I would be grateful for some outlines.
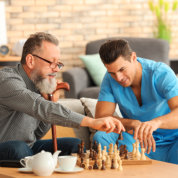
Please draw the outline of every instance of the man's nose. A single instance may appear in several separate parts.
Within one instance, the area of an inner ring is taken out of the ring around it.
[[[120,80],[121,82],[123,78],[123,74],[121,72],[117,72],[116,75],[116,80],[120,82]]]
[[[54,73],[55,72],[59,72],[60,70],[58,66],[54,67],[56,68],[53,68]]]

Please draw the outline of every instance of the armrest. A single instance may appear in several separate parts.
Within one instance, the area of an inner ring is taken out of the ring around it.
[[[69,83],[70,87],[70,91],[65,91],[65,97],[68,98],[78,98],[80,92],[84,89],[90,86],[94,85],[91,79],[91,78],[85,68],[78,67],[74,67],[62,73],[63,81]]]
[[[175,73],[176,74],[178,74],[178,59],[170,59],[170,66],[173,70]]]

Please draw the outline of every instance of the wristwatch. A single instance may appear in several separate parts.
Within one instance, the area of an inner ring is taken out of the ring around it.
[[[1,45],[0,48],[0,56],[7,56],[10,52],[10,50],[8,46],[6,45]]]

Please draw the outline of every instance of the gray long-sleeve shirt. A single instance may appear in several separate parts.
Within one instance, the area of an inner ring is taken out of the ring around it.
[[[64,107],[60,104],[45,100],[40,94],[33,83],[29,78],[23,68],[21,64],[18,64],[15,68],[6,67],[1,69],[0,72],[0,142],[4,142],[12,140],[18,140],[25,141],[28,145],[32,147],[34,142],[44,136],[49,129],[51,124],[60,125],[70,127],[79,127],[80,124],[84,116],[80,114],[74,112]]]

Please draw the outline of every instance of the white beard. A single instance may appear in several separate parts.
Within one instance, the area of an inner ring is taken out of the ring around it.
[[[40,93],[50,94],[54,92],[56,90],[57,84],[56,78],[50,78],[52,79],[45,78],[40,75],[38,71],[34,70],[36,71],[33,71],[31,75],[31,79],[34,83],[37,89],[39,89]]]

